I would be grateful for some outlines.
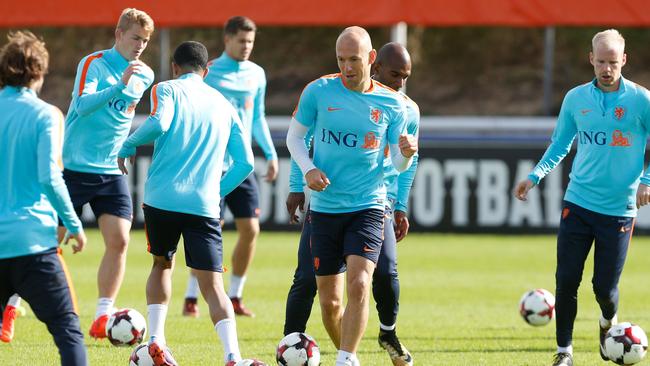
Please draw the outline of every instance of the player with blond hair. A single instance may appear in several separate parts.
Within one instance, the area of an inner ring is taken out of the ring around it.
[[[78,66],[70,105],[66,119],[65,140],[63,150],[64,176],[75,210],[80,214],[83,206],[88,203],[94,212],[105,243],[105,250],[97,274],[98,298],[95,316],[89,332],[90,336],[97,339],[106,338],[105,325],[111,313],[125,273],[127,248],[133,214],[132,201],[126,178],[121,173],[116,163],[118,150],[127,137],[130,130],[136,107],[146,89],[153,83],[154,75],[152,70],[139,59],[146,48],[154,29],[153,20],[143,11],[127,7],[122,13],[115,28],[115,45],[110,49],[94,52],[81,60]],[[59,236],[64,236],[60,229]]]
[[[599,323],[600,353],[604,360],[608,359],[604,351],[604,339],[609,328],[616,324],[619,299],[618,283],[624,266],[638,208],[650,203],[650,172],[644,172],[644,158],[650,126],[650,93],[644,88],[622,77],[621,71],[627,60],[624,39],[617,30],[611,29],[597,33],[593,38],[589,59],[594,69],[595,77],[592,81],[574,88],[567,93],[563,102],[550,146],[529,176],[515,187],[514,196],[521,200],[526,200],[528,191],[534,187],[559,164],[569,151],[575,139],[577,143],[577,149],[564,199],[557,242],[556,291],[556,339],[558,348],[553,360],[553,366],[573,366],[572,332],[577,310],[577,295],[586,259],[594,243],[594,255],[593,290],[601,311]]]

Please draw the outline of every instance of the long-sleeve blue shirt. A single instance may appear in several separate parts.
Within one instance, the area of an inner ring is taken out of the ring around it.
[[[231,58],[225,52],[219,57],[208,64],[208,75],[203,80],[209,85],[219,91],[235,108],[243,124],[249,143],[254,139],[262,150],[267,160],[277,159],[277,155],[265,116],[265,105],[266,79],[264,69],[251,61],[238,61]]]
[[[405,171],[400,173],[393,167],[388,150],[385,150],[384,171],[384,181],[387,191],[387,195],[388,201],[394,210],[399,211],[407,212],[409,195],[416,172],[418,161],[418,154],[414,154],[412,165]],[[418,105],[405,94],[400,93],[405,99],[407,115],[406,128],[408,134],[419,137],[419,129],[420,113]]]
[[[113,47],[112,49],[99,51],[85,57],[79,63],[70,105],[66,119],[65,143],[63,150],[63,161],[66,169],[88,173],[121,175],[116,163],[117,152],[129,133],[135,109],[145,90],[150,87],[154,79],[154,72],[145,65],[140,73],[132,75],[127,86],[121,81],[122,75],[130,63]]]
[[[194,73],[187,73],[177,79],[159,83],[153,87],[151,95],[152,110],[148,119],[127,139],[119,152],[119,157],[133,156],[137,146],[154,141],[154,152],[144,191],[144,204],[160,209],[214,218],[220,218],[219,204],[221,195],[226,195],[239,185],[253,171],[253,154],[238,116],[231,104],[218,92],[204,83],[201,77]],[[224,157],[226,152],[231,156],[232,164],[222,178]]]
[[[573,141],[577,136],[577,150],[570,175],[570,181],[565,194],[566,200],[585,208],[605,215],[632,217],[636,216],[636,193],[639,182],[650,185],[650,174],[644,171],[644,157],[647,139],[650,128],[650,93],[644,88],[621,77],[619,91],[604,94],[596,85],[596,80],[577,87],[568,92],[564,99],[550,145],[540,161],[528,177],[536,184],[559,164],[570,150]]]
[[[57,246],[57,213],[70,233],[80,233],[82,227],[73,207],[61,173],[61,149],[63,134],[63,116],[57,108],[39,99],[34,91],[27,88],[7,86],[0,90],[0,165],[0,243],[0,258],[9,258],[38,253]]]

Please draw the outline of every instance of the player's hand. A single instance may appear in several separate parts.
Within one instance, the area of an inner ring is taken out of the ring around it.
[[[408,218],[405,212],[398,210],[394,212],[395,228],[396,241],[399,242],[408,234],[409,227],[410,227]]]
[[[126,158],[118,157],[117,161],[119,170],[125,175],[128,175],[128,170],[126,166],[126,161],[125,163]],[[133,165],[135,160],[135,156],[129,156],[128,158],[131,165]]]
[[[527,178],[527,179],[523,180],[517,184],[513,191],[513,195],[518,199],[522,201],[527,201],[527,195],[528,193],[535,185],[531,180]]]
[[[87,239],[83,230],[76,234],[66,233],[66,235],[64,239],[64,244],[68,244],[71,239],[74,239],[77,243],[72,245],[73,253],[74,254],[78,253],[76,252],[81,252],[85,246]]]
[[[141,72],[142,68],[146,66],[145,65],[142,61],[136,60],[130,62],[129,66],[124,70],[121,80],[124,85],[128,85],[130,79],[133,74],[137,74]]]
[[[418,142],[415,136],[408,134],[403,134],[399,136],[399,146],[401,154],[405,157],[408,158],[412,157],[418,150]]]
[[[304,192],[289,192],[286,202],[286,207],[289,214],[290,219],[289,220],[290,224],[299,224],[299,217],[296,213],[296,209],[300,209],[300,212],[304,212],[305,196]]]
[[[268,161],[267,166],[267,172],[265,176],[264,177],[265,181],[269,182],[273,182],[277,178],[278,172],[278,161],[277,159],[273,159]]]
[[[637,208],[639,208],[650,203],[650,186],[643,184],[639,184],[637,191],[636,198],[636,204]]]
[[[327,177],[323,172],[316,168],[308,171],[305,177],[308,187],[313,190],[319,192],[323,191],[331,183]]]

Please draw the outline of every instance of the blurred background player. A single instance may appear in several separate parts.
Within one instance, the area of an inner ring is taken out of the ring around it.
[[[322,77],[309,84],[302,93],[287,135],[287,145],[292,157],[300,168],[312,193],[309,216],[311,228],[311,247],[323,321],[328,334],[339,350],[336,362],[337,366],[360,364],[355,355],[367,324],[369,285],[382,245],[386,191],[383,178],[383,167],[384,150],[388,144],[392,163],[398,171],[404,171],[412,164],[412,157],[417,151],[417,142],[413,136],[406,135],[406,109],[403,97],[394,91],[371,79],[371,66],[376,57],[369,35],[362,27],[348,27],[340,34],[336,43],[337,62],[341,73]],[[304,141],[309,129],[315,130],[313,162]],[[343,288],[346,287],[348,301],[343,312]],[[347,270],[347,287],[343,274]]]
[[[124,173],[128,173],[123,159],[135,156],[137,146],[154,141],[154,154],[145,185],[143,206],[148,247],[154,262],[146,287],[150,336],[149,352],[157,365],[177,365],[166,348],[164,327],[171,291],[171,278],[175,252],[181,235],[184,243],[186,264],[195,272],[202,293],[208,305],[212,321],[225,349],[224,357],[225,363],[241,360],[238,344],[233,309],[223,287],[222,244],[220,221],[220,192],[229,193],[253,171],[253,155],[244,129],[235,110],[221,94],[205,84],[202,79],[207,71],[208,52],[204,45],[197,42],[183,42],[174,52],[172,68],[176,80],[161,82],[152,88],[152,111],[146,122],[127,139],[119,153],[118,164]],[[229,168],[222,177],[224,157],[227,151],[231,160]]]
[[[136,106],[145,91],[152,84],[154,76],[153,71],[138,59],[146,47],[154,29],[153,21],[144,11],[128,8],[121,13],[115,32],[115,45],[111,49],[95,52],[83,58],[79,63],[70,105],[66,120],[65,141],[63,150],[64,176],[75,209],[80,216],[83,204],[89,203],[95,215],[105,243],[105,251],[98,270],[98,299],[95,317],[89,332],[90,336],[97,339],[106,338],[105,325],[111,312],[124,276],[129,235],[133,215],[132,202],[126,178],[121,173],[116,163],[118,150],[129,133]]]
[[[557,242],[556,292],[556,337],[558,348],[553,361],[554,366],[573,366],[572,332],[577,310],[577,291],[582,278],[584,263],[595,240],[593,290],[602,313],[599,321],[600,353],[604,360],[608,359],[604,352],[604,340],[608,329],[617,323],[617,312],[619,299],[618,284],[623,268],[638,208],[650,202],[650,172],[644,173],[644,157],[650,124],[650,94],[646,89],[622,77],[621,70],[626,62],[625,41],[617,30],[611,29],[596,34],[592,40],[592,51],[588,55],[596,76],[592,82],[581,85],[569,91],[564,98],[551,144],[529,177],[517,185],[514,192],[516,198],[526,200],[528,192],[558,165],[570,149],[573,141],[577,136],[577,150],[564,200]]]
[[[393,167],[390,158],[384,158],[384,180],[387,190],[388,201],[385,210],[383,242],[373,279],[372,288],[380,320],[380,328],[378,341],[382,348],[387,350],[394,365],[412,365],[413,359],[409,352],[399,340],[396,333],[396,320],[399,307],[399,282],[397,270],[397,250],[396,243],[402,240],[408,232],[408,219],[406,214],[409,194],[417,167],[417,153],[410,168],[400,174]],[[317,287],[309,243],[311,232],[309,222],[304,222],[299,244],[298,263],[287,299],[284,335],[296,332],[305,332]],[[372,67],[372,78],[377,81],[396,90],[401,90],[411,73],[411,58],[406,48],[398,43],[391,42],[385,45],[378,51],[377,58]],[[305,198],[302,175],[297,165],[292,161],[290,183],[290,192],[287,199],[287,207],[292,223],[297,223],[296,209],[304,210]],[[418,134],[420,115],[418,105],[404,94],[407,108],[407,132],[417,138]],[[310,132],[306,142],[311,145]],[[394,208],[395,224],[391,214]]]
[[[10,297],[16,300],[15,294],[25,298],[30,304],[37,318],[45,323],[59,350],[62,365],[87,365],[87,359],[72,286],[67,270],[57,249],[57,216],[61,219],[71,238],[78,243],[72,246],[75,253],[83,249],[86,239],[81,223],[76,215],[61,173],[61,148],[63,128],[63,117],[59,109],[40,100],[37,95],[41,88],[48,69],[49,56],[44,43],[29,32],[9,33],[7,44],[0,49],[0,144],[0,184],[3,188],[0,193],[0,303],[5,304]]]
[[[205,79],[206,83],[223,94],[236,109],[243,124],[249,142],[253,137],[262,150],[268,165],[265,180],[270,183],[276,179],[278,168],[278,160],[265,116],[265,104],[266,79],[264,69],[248,59],[252,52],[256,34],[256,25],[251,19],[241,16],[234,16],[227,21],[224,28],[224,40],[225,48],[222,55],[208,64],[209,72]],[[254,256],[257,238],[259,234],[259,208],[258,187],[255,176],[253,173],[232,192],[222,198],[221,207],[223,216],[226,204],[235,218],[235,224],[239,237],[232,254],[232,267],[228,294],[237,315],[254,316],[254,313],[245,307],[242,301],[242,296],[247,272]],[[187,316],[198,316],[198,309],[196,305],[198,290],[195,277],[190,275],[183,312]],[[228,167],[229,159],[227,155],[224,170]]]

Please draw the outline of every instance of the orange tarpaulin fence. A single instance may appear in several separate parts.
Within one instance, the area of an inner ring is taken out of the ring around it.
[[[39,0],[27,1],[3,0],[0,6],[0,27],[49,26],[113,26],[123,7],[134,7],[147,11],[154,19],[158,27],[205,26],[221,26],[225,20],[234,15],[247,15],[261,25],[303,26],[312,25],[347,25],[354,24],[371,26],[389,25],[402,21],[412,24],[432,26],[490,25],[506,26],[587,25],[650,26],[649,0],[371,0],[195,0],[189,1],[167,0],[135,1]]]

